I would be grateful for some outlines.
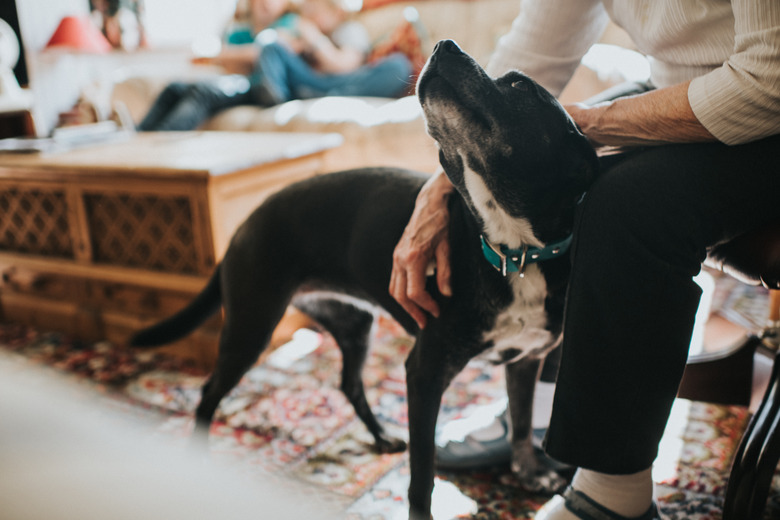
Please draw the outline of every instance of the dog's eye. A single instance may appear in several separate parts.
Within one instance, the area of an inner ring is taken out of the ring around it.
[[[526,82],[522,80],[514,81],[511,85],[512,87],[521,91],[526,91],[528,90],[528,86]]]

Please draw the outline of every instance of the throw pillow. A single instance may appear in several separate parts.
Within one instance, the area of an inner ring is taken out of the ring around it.
[[[410,16],[406,16],[386,38],[375,44],[367,59],[370,64],[394,53],[405,54],[412,64],[412,78],[409,95],[413,94],[417,78],[427,59],[427,55],[423,51],[423,43],[426,39],[425,29],[419,21],[419,18],[410,20]]]

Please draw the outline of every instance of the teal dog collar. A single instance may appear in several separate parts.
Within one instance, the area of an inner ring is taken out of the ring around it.
[[[493,245],[484,235],[480,235],[481,240],[483,255],[491,265],[499,271],[504,276],[511,272],[518,272],[523,278],[525,267],[529,264],[535,263],[558,257],[567,251],[572,241],[572,234],[563,240],[549,245],[543,248],[530,247],[526,245],[519,249],[511,249],[504,245]]]

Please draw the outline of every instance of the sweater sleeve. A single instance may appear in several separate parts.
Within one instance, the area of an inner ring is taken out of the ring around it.
[[[582,57],[602,34],[608,22],[608,16],[600,0],[522,0],[520,11],[507,34],[501,37],[486,69],[491,76],[499,76],[512,69],[522,70],[557,97],[571,78]]]
[[[694,113],[703,126],[719,140],[727,144],[740,144],[780,133],[780,1],[731,0],[735,19],[735,50],[722,66],[693,80],[688,88],[688,98]]]

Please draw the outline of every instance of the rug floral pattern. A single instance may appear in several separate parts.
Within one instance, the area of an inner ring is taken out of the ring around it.
[[[342,506],[348,520],[388,520],[407,517],[405,497],[408,478],[407,454],[377,455],[371,451],[371,438],[338,388],[341,362],[339,351],[329,336],[315,335],[315,351],[290,363],[269,363],[253,368],[222,404],[212,429],[211,450],[221,463],[234,465],[241,471],[309,483],[325,499]],[[154,417],[155,434],[183,446],[192,427],[191,417],[206,375],[183,362],[148,351],[136,351],[107,343],[81,344],[56,333],[45,333],[12,324],[0,324],[0,349],[33,363],[52,367],[93,388],[127,413]],[[668,429],[663,451],[673,453],[658,489],[661,508],[673,520],[719,520],[724,488],[733,451],[750,417],[746,408],[725,407],[679,400],[675,408],[676,427]],[[548,497],[524,494],[505,467],[467,474],[439,473],[434,500],[438,518],[529,519]],[[407,425],[403,361],[412,343],[392,321],[381,316],[373,334],[372,352],[363,374],[370,404],[390,432],[404,439]],[[444,396],[440,422],[465,417],[478,406],[505,398],[500,369],[473,363],[459,376]]]

